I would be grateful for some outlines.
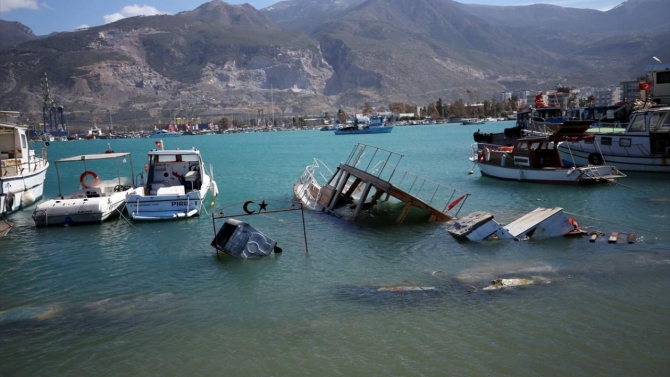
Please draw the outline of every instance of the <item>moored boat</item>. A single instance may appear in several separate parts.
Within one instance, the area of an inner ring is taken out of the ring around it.
[[[360,123],[356,120],[353,125],[348,125],[334,130],[335,135],[358,134],[365,134],[388,133],[392,132],[394,125],[389,123],[384,115],[374,115],[369,118],[369,122]]]
[[[218,188],[211,175],[206,173],[206,168],[199,151],[194,148],[190,150],[165,150],[161,149],[151,150],[148,154],[148,162],[145,166],[147,177],[146,182],[128,194],[126,207],[132,220],[160,220],[185,218],[199,215],[208,191],[214,197],[218,195]],[[162,141],[155,143],[162,147]]]
[[[567,140],[558,147],[564,165],[581,167],[582,166],[605,163],[612,164],[625,171],[637,171],[670,173],[670,107],[661,107],[635,111],[625,129],[596,130],[591,132],[592,138]]]
[[[120,153],[111,153],[81,155],[60,159],[55,162],[59,185],[59,193],[57,198],[39,203],[35,209],[32,216],[36,226],[72,225],[101,223],[109,218],[120,214],[123,210],[127,194],[134,189],[132,161],[130,153],[126,152]],[[79,189],[65,195],[61,194],[61,184],[65,181],[61,178],[58,166],[63,163],[82,163],[83,171],[79,177]],[[117,177],[112,179],[100,180],[98,174],[92,170],[93,161],[108,161],[115,160],[116,164]],[[121,176],[118,162],[125,163],[129,160],[130,177]]]
[[[155,129],[153,133],[152,133],[150,137],[153,138],[162,138],[179,137],[183,135],[179,132],[170,130],[162,129]]]
[[[566,184],[578,185],[610,182],[615,179],[626,177],[616,167],[609,165],[591,165],[580,167],[568,167],[563,164],[558,149],[558,145],[566,140],[578,138],[590,138],[583,133],[591,123],[582,121],[565,122],[552,136],[539,136],[520,138],[514,146],[506,147],[476,143],[472,145],[473,156],[469,159],[479,167],[480,172],[484,176],[505,180],[523,181],[541,183]]]
[[[45,145],[40,154],[36,154],[34,149],[30,149],[27,136],[27,128],[18,124],[19,112],[7,111],[0,111],[0,216],[6,215],[33,204],[43,196],[43,186],[49,164],[47,158]]]

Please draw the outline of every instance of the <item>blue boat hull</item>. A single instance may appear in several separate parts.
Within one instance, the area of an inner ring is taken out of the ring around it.
[[[383,127],[374,127],[358,129],[354,129],[336,130],[334,131],[335,135],[361,134],[370,134],[385,133],[389,133],[393,130],[394,126],[385,126]]]

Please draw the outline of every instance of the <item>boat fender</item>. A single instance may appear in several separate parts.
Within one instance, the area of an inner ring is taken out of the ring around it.
[[[149,168],[149,166],[150,165],[146,164],[144,166],[144,171],[147,172],[148,172]]]
[[[210,193],[212,197],[214,197],[218,196],[219,192],[218,187],[216,181],[212,181],[210,187]]]
[[[80,179],[79,181],[82,187],[85,188],[90,188],[94,187],[98,185],[100,181],[98,176],[95,172],[91,171],[85,171],[80,175]],[[92,185],[89,185],[85,184],[85,181],[87,176],[91,176],[94,180]]]
[[[31,192],[27,190],[22,193],[21,200],[24,205],[30,205],[34,203],[35,201],[35,195]]]
[[[566,173],[567,176],[569,176],[574,172],[575,168],[576,167],[571,167]]]
[[[588,160],[591,165],[602,165],[603,161],[603,160],[602,156],[596,153],[592,153],[588,155]]]
[[[10,192],[9,191],[6,195],[5,200],[5,211],[7,212],[12,211],[13,207],[14,199],[14,193]]]

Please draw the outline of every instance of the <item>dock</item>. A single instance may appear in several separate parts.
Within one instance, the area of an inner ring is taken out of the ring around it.
[[[430,180],[421,177],[397,167],[403,156],[388,150],[363,144],[356,144],[345,163],[340,164],[326,185],[320,189],[318,202],[324,211],[330,212],[347,205],[352,206],[354,222],[363,209],[368,209],[375,206],[381,201],[387,201],[392,197],[405,204],[395,223],[400,224],[404,221],[412,206],[430,213],[429,221],[448,221],[457,216],[469,194]]]

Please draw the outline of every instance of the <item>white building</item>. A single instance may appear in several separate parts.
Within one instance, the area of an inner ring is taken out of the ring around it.
[[[594,93],[594,106],[602,106],[613,105],[621,101],[620,91],[620,87],[615,87],[601,89],[597,89]]]

